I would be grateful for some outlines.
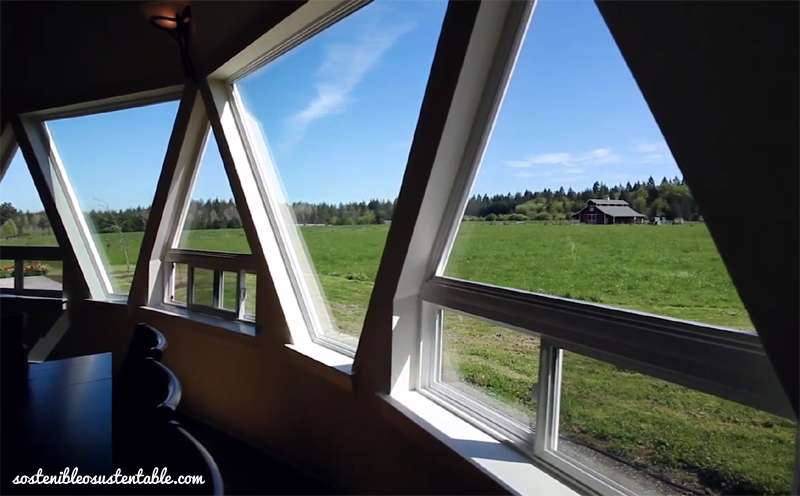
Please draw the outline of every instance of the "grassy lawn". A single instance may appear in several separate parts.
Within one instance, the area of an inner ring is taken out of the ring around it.
[[[464,222],[446,271],[447,275],[505,286],[557,295],[752,331],[753,326],[732,285],[704,224],[664,226],[610,226],[479,223]],[[788,493],[790,489],[796,427],[794,422],[568,352],[564,364],[561,407],[561,436],[595,448],[678,483],[722,493]],[[538,339],[479,320],[448,312],[444,320],[444,380],[479,392],[516,417],[536,423],[531,391],[538,379]],[[389,226],[303,227],[302,233],[336,323],[343,332],[359,334]],[[141,233],[99,235],[117,288],[125,293],[132,274],[125,266],[125,248],[133,266],[138,255]],[[181,246],[189,248],[249,252],[242,230],[190,231]],[[14,244],[46,244],[48,240],[31,237],[9,240]],[[248,292],[256,290],[254,281],[248,283]],[[225,292],[226,305],[234,293]]]

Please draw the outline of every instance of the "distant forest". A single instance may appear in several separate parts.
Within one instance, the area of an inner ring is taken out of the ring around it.
[[[581,192],[570,189],[531,191],[494,195],[474,195],[469,199],[464,220],[508,221],[567,221],[591,198],[608,198],[625,200],[637,211],[650,217],[681,218],[688,221],[700,219],[700,212],[687,186],[681,178],[664,179],[658,184],[651,178],[647,181],[609,187],[599,182]],[[391,220],[396,202],[388,200],[373,200],[366,202],[355,202],[334,204],[297,202],[292,204],[298,224],[355,225],[386,223]],[[187,221],[189,229],[241,228],[241,220],[233,200],[214,199],[202,201],[192,200]],[[119,210],[90,211],[88,216],[99,233],[143,231],[149,214],[149,208],[137,207]],[[11,203],[0,203],[0,236],[9,237],[50,230],[49,222],[43,212],[18,211]]]

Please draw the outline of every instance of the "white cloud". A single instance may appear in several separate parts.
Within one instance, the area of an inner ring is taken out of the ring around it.
[[[663,143],[653,142],[645,142],[637,144],[634,148],[634,151],[643,154],[651,154],[657,152],[661,152],[665,147]]]
[[[583,172],[583,169],[577,166],[595,165],[599,165],[620,162],[620,157],[610,148],[599,148],[581,153],[566,152],[544,153],[531,156],[524,160],[516,160],[506,161],[506,165],[515,168],[527,168],[540,165],[554,165],[567,167],[567,173],[578,173]]]
[[[316,73],[315,94],[305,106],[287,119],[288,144],[293,144],[300,140],[312,123],[326,116],[343,111],[352,100],[351,94],[365,76],[380,60],[388,49],[392,47],[401,36],[413,29],[414,25],[380,25],[374,24],[362,32],[355,41],[343,43],[332,43],[324,47],[325,57]]]
[[[674,162],[669,149],[664,141],[658,142],[643,142],[636,145],[632,148],[633,154],[632,160],[641,164],[666,164]]]

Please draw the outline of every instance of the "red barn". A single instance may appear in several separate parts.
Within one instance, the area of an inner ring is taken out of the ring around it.
[[[582,209],[573,215],[573,218],[579,219],[581,223],[592,224],[621,224],[642,223],[646,220],[646,216],[632,209],[626,201],[622,200],[600,199],[590,199]]]

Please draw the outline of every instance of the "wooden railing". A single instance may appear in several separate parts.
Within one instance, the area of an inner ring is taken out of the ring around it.
[[[57,246],[0,246],[0,260],[13,260],[13,284],[6,283],[0,286],[0,293],[33,296],[41,296],[58,297],[62,295],[62,282],[48,277],[52,287],[25,287],[26,274],[25,276],[26,262],[62,261],[62,279],[63,277],[63,250]],[[5,281],[10,278],[0,278],[0,282]],[[5,272],[8,267],[0,267]],[[46,277],[46,274],[38,274]]]

